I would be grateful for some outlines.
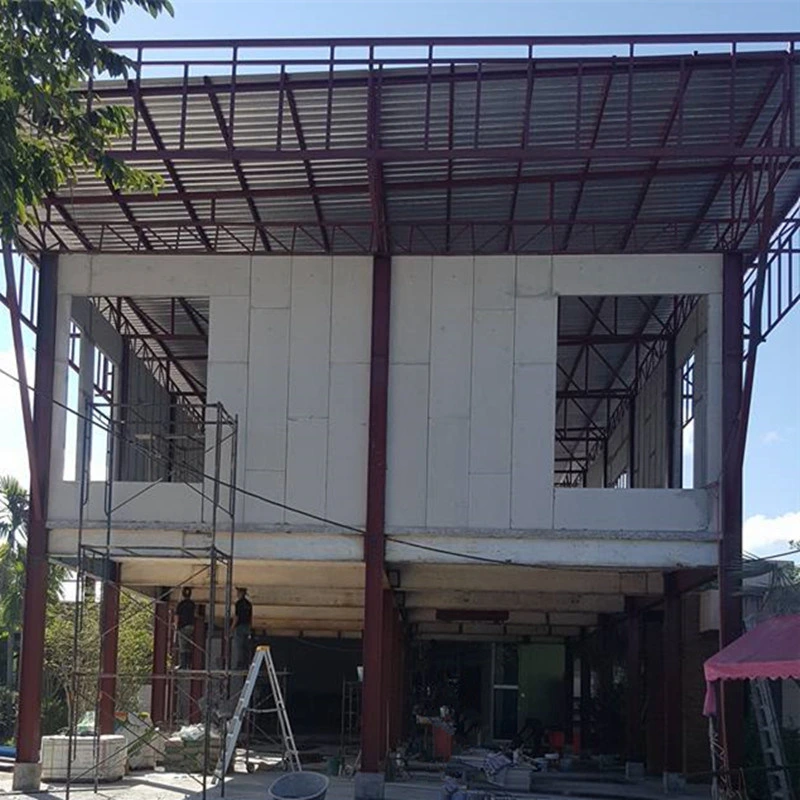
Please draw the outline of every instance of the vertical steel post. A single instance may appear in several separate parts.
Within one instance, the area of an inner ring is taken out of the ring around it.
[[[198,606],[194,624],[191,668],[194,672],[198,673],[203,670],[205,651],[205,606]],[[202,697],[204,681],[200,675],[194,675],[190,684],[190,702],[189,721],[193,724],[199,723],[201,718],[201,708],[200,701]]]
[[[586,751],[591,741],[591,667],[589,653],[589,641],[586,629],[582,628],[580,636],[580,727],[581,749]]]
[[[665,488],[672,488],[678,485],[676,461],[677,438],[680,425],[677,409],[679,408],[677,395],[679,384],[676,373],[677,368],[676,359],[676,337],[673,333],[667,343],[665,364],[666,374],[665,378],[666,394],[666,465]]]
[[[683,771],[683,704],[682,681],[682,625],[681,598],[679,590],[677,573],[669,572],[664,575],[663,669],[664,727],[664,787],[667,791],[677,788],[676,781]]]
[[[39,274],[35,380],[36,392],[33,405],[33,439],[37,476],[31,476],[32,486],[35,479],[40,491],[41,501],[38,513],[31,511],[28,527],[28,541],[25,572],[26,588],[23,604],[23,630],[20,658],[19,702],[16,763],[14,771],[13,789],[21,791],[38,790],[40,777],[39,762],[41,728],[40,724],[46,614],[47,558],[47,536],[46,521],[51,449],[52,408],[56,338],[57,284],[58,258],[52,254],[42,254]]]
[[[153,660],[151,690],[151,717],[154,725],[162,725],[166,720],[166,677],[169,643],[169,588],[161,588],[155,605],[154,616],[153,647]]]
[[[636,396],[633,396],[629,403],[628,417],[629,427],[628,433],[629,437],[629,473],[628,488],[634,488],[636,485],[636,460],[637,456],[636,445]]]
[[[743,395],[743,263],[742,253],[726,253],[723,260],[722,367],[722,416],[723,468],[720,517],[721,523],[718,574],[720,605],[720,648],[727,646],[742,633],[742,527],[743,491],[742,480],[744,448],[739,446],[739,437],[743,435],[742,403]],[[726,749],[730,768],[735,769],[743,766],[744,750],[744,689],[741,681],[725,681],[722,690],[722,707],[721,724],[722,742]]]
[[[643,764],[644,759],[643,750],[642,722],[640,714],[642,705],[641,650],[642,639],[641,632],[642,620],[634,597],[625,597],[627,643],[626,648],[627,696],[626,719],[626,761],[632,764]]]
[[[563,712],[564,718],[564,730],[565,744],[571,745],[573,740],[574,706],[574,681],[575,675],[574,666],[574,651],[572,639],[566,638],[564,648],[564,677],[563,681],[564,697],[563,695],[564,708]]]
[[[365,576],[363,654],[364,668],[362,722],[362,771],[369,773],[377,773],[385,753],[382,745],[385,740],[381,730],[382,686],[383,603],[385,543],[384,537],[387,448],[387,424],[389,357],[389,328],[391,261],[390,256],[378,255],[373,258],[373,276],[369,421],[369,440],[367,486],[366,531],[364,537]]]
[[[116,688],[120,602],[119,567],[106,557],[104,563],[108,571],[103,584],[100,615],[101,619],[101,668],[99,710],[99,730],[101,735],[113,734],[115,726]]]

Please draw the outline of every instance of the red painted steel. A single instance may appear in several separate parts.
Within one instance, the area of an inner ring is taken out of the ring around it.
[[[116,678],[118,659],[119,625],[120,617],[120,595],[117,566],[109,562],[109,568],[112,574],[103,584],[100,613],[101,635],[101,667],[99,707],[99,729],[101,734],[113,734],[115,726],[116,694]]]
[[[382,744],[385,738],[381,729],[383,700],[382,693],[382,652],[384,605],[383,595],[385,575],[384,565],[385,547],[384,537],[387,451],[387,425],[389,358],[389,329],[391,273],[391,259],[387,256],[375,256],[373,263],[373,277],[369,422],[366,528],[364,539],[365,576],[363,654],[364,668],[362,721],[362,769],[366,772],[377,772],[384,754]]]
[[[169,589],[162,589],[159,600],[155,603],[153,641],[153,661],[151,691],[151,717],[154,724],[158,725],[166,721],[166,678],[169,644],[169,607],[168,603]]]
[[[664,578],[663,666],[664,728],[664,772],[679,774],[683,772],[683,703],[682,680],[682,607],[677,575],[673,573],[665,573]]]
[[[743,501],[742,491],[743,449],[738,446],[743,421],[741,417],[743,369],[742,357],[743,345],[743,285],[744,263],[741,253],[729,253],[724,256],[723,267],[722,372],[722,413],[723,471],[721,493],[721,533],[719,553],[720,625],[719,643],[722,650],[743,632],[741,587],[742,583],[742,523]],[[742,685],[737,681],[722,686],[722,740],[727,751],[730,768],[734,769],[743,766],[744,750],[744,695]]]
[[[32,480],[37,479],[43,502],[40,514],[30,514],[25,578],[26,588],[23,603],[23,631],[20,659],[19,701],[17,739],[17,762],[24,764],[39,763],[41,727],[40,723],[46,614],[47,558],[47,535],[46,520],[50,465],[53,385],[56,342],[57,280],[58,263],[57,256],[43,253],[40,263],[36,346],[35,393],[33,410],[34,430],[33,448],[36,456],[37,476],[32,476]]]
[[[205,618],[205,607],[199,605],[195,619],[193,638],[192,663],[192,669],[196,671],[202,670],[205,660],[205,645],[206,641]],[[203,695],[204,681],[200,678],[193,678],[190,685],[190,702],[189,721],[194,724],[201,721],[201,708],[200,701]]]
[[[642,676],[641,672],[642,658],[642,619],[635,598],[625,597],[626,623],[626,669],[627,677],[626,704],[626,758],[628,762],[640,763],[644,761],[642,729]]]

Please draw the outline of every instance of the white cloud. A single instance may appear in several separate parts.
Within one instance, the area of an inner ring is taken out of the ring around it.
[[[761,438],[762,443],[766,445],[774,444],[779,443],[783,441],[783,437],[778,432],[773,430],[765,433]]]
[[[748,552],[760,556],[764,556],[784,552],[790,549],[789,540],[800,541],[800,511],[786,513],[777,517],[767,517],[763,515],[755,515],[745,520],[743,531],[743,547]],[[800,562],[800,554],[796,554],[793,559]]]

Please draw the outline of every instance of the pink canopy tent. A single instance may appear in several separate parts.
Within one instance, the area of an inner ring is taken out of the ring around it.
[[[767,619],[737,639],[705,662],[704,669],[707,687],[704,708],[705,716],[716,715],[716,700],[715,683],[720,680],[767,679],[779,679],[800,678],[800,613]]]

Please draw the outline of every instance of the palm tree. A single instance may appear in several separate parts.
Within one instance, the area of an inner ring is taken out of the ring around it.
[[[28,493],[15,477],[3,475],[0,479],[0,539],[4,540],[0,548],[0,623],[6,634],[6,686],[14,687],[14,639],[21,623],[24,580],[24,543],[28,517]]]
[[[21,630],[23,607],[29,498],[27,490],[13,476],[1,476],[0,481],[0,565],[0,628],[6,632],[6,687],[15,688],[14,663],[14,646],[15,634]],[[60,597],[62,584],[66,576],[66,568],[52,564],[49,570],[47,592],[49,602],[57,601]]]

